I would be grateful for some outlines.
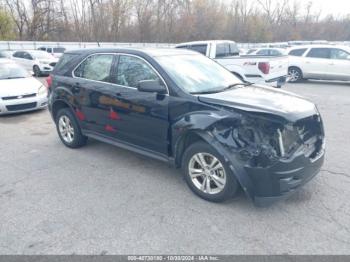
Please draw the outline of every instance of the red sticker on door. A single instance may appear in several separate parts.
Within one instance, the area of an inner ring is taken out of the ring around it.
[[[121,119],[118,113],[116,112],[111,108],[110,110],[109,117],[111,120],[120,120]]]
[[[85,120],[85,116],[81,111],[77,109],[76,111],[76,115],[77,117],[80,121],[84,121]]]

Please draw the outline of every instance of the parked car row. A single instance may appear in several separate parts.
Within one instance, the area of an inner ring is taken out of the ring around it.
[[[239,50],[235,42],[229,41],[203,41],[199,42],[190,42],[177,45],[176,48],[184,48],[199,52],[208,57],[213,59],[244,81],[249,82],[268,85],[277,87],[281,87],[286,81],[293,82],[310,79],[327,80],[350,81],[350,47],[337,45],[301,45],[289,49],[275,48],[267,48],[251,49],[242,54],[242,50]]]
[[[47,75],[51,72],[58,61],[59,57],[64,53],[66,49],[62,47],[39,47],[38,50],[22,50],[14,51],[6,50],[0,51],[0,58],[6,58],[15,60],[19,64],[21,65],[36,76],[39,77],[43,75]]]
[[[276,87],[280,87],[287,82],[288,68],[288,57],[284,55],[277,56],[263,55],[248,55],[240,56],[239,50],[236,43],[232,41],[198,41],[196,42],[190,42],[177,45],[176,48],[184,48],[196,51],[212,59],[222,65],[239,78],[244,81],[247,82],[262,84]]]
[[[38,50],[0,51],[0,115],[30,111],[46,108],[48,103],[48,89],[42,83],[33,77],[33,73],[36,77],[50,74],[58,61],[58,58],[53,56],[49,51],[65,51],[52,49],[50,50]]]

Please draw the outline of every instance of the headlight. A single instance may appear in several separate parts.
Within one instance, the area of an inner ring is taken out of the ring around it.
[[[41,85],[38,90],[38,96],[42,96],[47,95],[47,88],[43,85]]]

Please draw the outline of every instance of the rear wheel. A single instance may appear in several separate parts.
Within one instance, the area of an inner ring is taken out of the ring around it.
[[[183,162],[183,168],[185,175],[185,179],[188,185],[193,192],[200,197],[206,200],[214,202],[221,202],[232,198],[238,190],[238,184],[232,172],[220,154],[213,148],[209,145],[203,142],[197,142],[189,147],[184,153]]]
[[[301,70],[299,68],[295,67],[290,67],[288,71],[289,78],[289,82],[292,82],[293,83],[301,81],[303,79],[303,75]]]
[[[34,64],[33,69],[34,76],[39,77],[42,75],[40,68],[36,65],[35,66]]]
[[[82,135],[81,130],[75,117],[72,113],[70,109],[66,108],[62,108],[64,109],[59,110],[57,114],[56,121],[57,132],[58,132],[60,138],[64,145],[71,148],[77,148],[81,147],[85,145],[87,141],[87,137]]]

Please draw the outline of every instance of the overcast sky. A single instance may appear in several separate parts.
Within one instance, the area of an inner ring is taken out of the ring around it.
[[[313,12],[317,12],[321,11],[321,15],[324,16],[331,14],[335,16],[340,15],[345,15],[350,14],[350,0],[293,0],[289,0],[290,5],[291,4],[295,1],[300,3],[302,6],[306,7],[307,3],[310,1],[313,3]],[[241,0],[243,1],[247,1],[254,5],[256,2],[256,0]],[[276,3],[283,2],[280,0],[272,0]],[[262,2],[268,1],[266,0],[262,0]]]
[[[350,12],[350,1],[348,0],[312,0],[312,1],[314,4],[315,8],[322,11],[322,15],[330,14],[337,15],[342,15],[349,14]]]

